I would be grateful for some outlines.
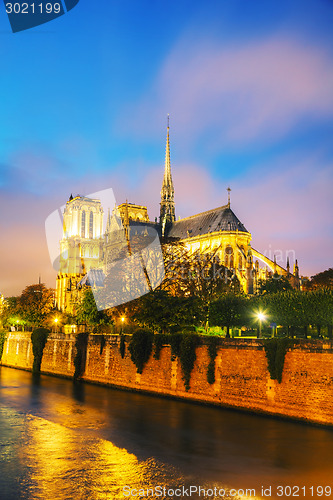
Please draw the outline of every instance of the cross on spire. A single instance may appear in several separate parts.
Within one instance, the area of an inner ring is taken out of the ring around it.
[[[230,185],[227,189],[228,193],[228,208],[230,208],[230,194],[231,190]]]

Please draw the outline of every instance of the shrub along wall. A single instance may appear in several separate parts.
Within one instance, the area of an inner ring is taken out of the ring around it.
[[[76,336],[53,334],[48,338],[43,354],[41,372],[73,377],[76,367],[83,380],[125,388],[220,405],[300,419],[307,421],[333,425],[333,414],[331,402],[333,398],[333,347],[331,342],[297,340],[292,346],[264,345],[264,341],[239,339],[195,339],[191,336],[167,336],[162,340],[153,337],[151,354],[138,370],[131,358],[130,345],[131,336],[105,336],[103,342],[98,335],[87,338],[79,344]],[[33,361],[30,336],[19,332],[8,333],[3,349],[2,364],[12,366],[31,369]],[[79,353],[80,362],[74,361]],[[284,361],[282,371],[282,357]]]
[[[4,344],[6,339],[6,332],[0,330],[0,362],[1,362],[3,351]]]
[[[32,371],[36,374],[40,373],[41,364],[44,350],[48,337],[50,330],[43,328],[37,328],[33,330],[31,335],[32,349],[34,358],[33,362]]]

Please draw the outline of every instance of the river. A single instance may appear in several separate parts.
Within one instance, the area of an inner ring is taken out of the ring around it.
[[[34,380],[31,373],[0,366],[0,500],[88,500],[138,498],[174,499],[179,498],[227,499],[298,498],[331,498],[329,487],[333,488],[333,434],[332,430],[227,410],[85,384],[74,384],[69,380],[44,375]]]

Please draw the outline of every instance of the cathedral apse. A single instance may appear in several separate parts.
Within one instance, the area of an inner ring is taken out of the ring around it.
[[[156,258],[156,249],[147,256],[145,250],[156,238],[165,249],[169,243],[181,246],[190,255],[211,256],[236,276],[245,294],[255,294],[258,283],[273,275],[286,276],[294,287],[298,289],[300,281],[297,260],[291,274],[288,260],[285,269],[261,253],[252,246],[252,235],[232,210],[230,196],[231,189],[227,187],[228,199],[225,205],[191,216],[176,220],[176,210],[174,196],[175,191],[171,171],[170,130],[168,117],[164,172],[161,190],[160,213],[159,220],[151,221],[146,206],[138,205],[127,201],[115,207],[107,213],[106,225],[103,229],[103,208],[100,200],[78,195],[70,197],[66,204],[63,215],[63,237],[60,243],[60,265],[56,286],[56,306],[62,311],[73,314],[81,293],[87,286],[92,288],[96,293],[95,297],[102,294],[107,280],[116,280],[115,269],[126,278],[122,285],[124,290],[131,283],[136,283],[135,276],[141,273],[139,290],[134,291],[132,295],[123,292],[122,301],[110,300],[109,307],[131,300],[152,290],[160,283],[163,272],[160,258]]]

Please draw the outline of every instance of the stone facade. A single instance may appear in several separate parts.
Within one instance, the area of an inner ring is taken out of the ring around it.
[[[145,227],[152,229],[157,232],[163,243],[167,241],[178,242],[191,253],[209,254],[217,257],[219,262],[236,275],[244,291],[249,294],[253,293],[259,280],[264,280],[274,272],[287,277],[295,287],[299,286],[299,274],[297,260],[294,274],[290,274],[289,261],[285,269],[256,250],[251,245],[252,236],[232,210],[230,204],[230,188],[228,188],[228,203],[220,207],[182,219],[176,220],[173,182],[171,172],[169,127],[168,123],[164,174],[161,191],[160,214],[159,221],[149,221],[147,207],[126,202],[116,207],[108,214],[105,231],[103,229],[103,209],[100,201],[80,196],[69,198],[64,213],[64,235],[61,241],[60,271],[57,278],[56,291],[56,304],[59,309],[74,314],[74,306],[78,299],[78,286],[85,275],[92,269],[98,269],[105,275],[116,260],[127,258],[130,238],[137,231],[144,231]]]
[[[123,360],[119,353],[119,336],[108,336],[101,353],[100,336],[89,336],[86,365],[83,380],[120,388],[147,392],[160,395],[179,398],[226,407],[236,408],[248,411],[296,419],[311,423],[333,425],[333,343],[313,340],[299,341],[286,355],[281,385],[270,378],[265,352],[261,343],[256,340],[224,339],[218,350],[215,366],[215,383],[211,386],[207,381],[207,369],[209,358],[206,345],[197,348],[197,357],[190,381],[190,391],[185,391],[181,366],[178,359],[172,360],[169,346],[163,346],[158,361],[151,356],[142,373],[138,375],[127,349]],[[74,373],[75,335],[53,334],[48,340],[44,352],[41,369],[43,373],[72,377]],[[8,334],[4,347],[2,365],[31,370],[33,361],[30,337],[28,333],[15,332]]]

